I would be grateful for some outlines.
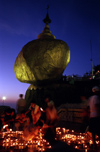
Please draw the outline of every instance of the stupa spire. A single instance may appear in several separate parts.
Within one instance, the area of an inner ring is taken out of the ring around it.
[[[48,4],[47,8],[47,12],[46,16],[43,20],[43,22],[47,24],[51,23],[51,18],[50,20],[48,12],[49,6]]]
[[[38,39],[55,39],[55,37],[51,32],[48,24],[51,23],[51,18],[50,20],[48,12],[49,6],[47,6],[47,12],[46,16],[43,20],[43,21],[45,24],[45,26],[42,32],[42,33],[39,34],[37,38]]]

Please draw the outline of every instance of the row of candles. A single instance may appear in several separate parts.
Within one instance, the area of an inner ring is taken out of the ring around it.
[[[91,150],[93,147],[93,145],[92,136],[90,132],[82,133],[78,133],[73,131],[75,130],[64,129],[66,128],[62,128],[58,127],[60,128],[56,128],[57,135],[56,136],[58,137],[56,138],[65,142],[69,145],[76,149],[78,149],[83,152],[87,152]],[[99,138],[97,135],[96,138],[96,142],[98,148],[99,146],[100,141],[99,143]]]
[[[15,149],[21,149],[30,148],[35,152],[35,151],[42,152],[46,150],[44,149],[51,148],[51,145],[43,138],[44,136],[41,129],[39,132],[33,139],[29,140],[25,140],[24,138],[23,131],[12,131],[12,129],[8,130],[10,131],[4,131],[0,134],[1,140],[2,138],[2,142],[1,144],[2,148],[7,149],[11,148],[12,146]],[[73,131],[75,130],[71,130],[67,129],[58,127],[56,129],[56,140],[60,140],[65,142],[69,145],[76,149],[78,149],[83,152],[87,152],[92,148],[93,144],[93,142],[90,136],[89,137],[87,133],[77,133]],[[97,135],[96,140],[97,147],[99,144],[99,140]]]
[[[32,151],[41,152],[45,151],[45,149],[50,148],[51,148],[50,144],[44,139],[43,138],[43,134],[41,130],[39,131],[38,135],[35,136],[34,139],[25,140],[23,133],[23,131],[12,131],[12,129],[11,129],[8,131],[2,132],[0,135],[0,136],[2,140],[2,141],[1,145],[3,149],[7,149],[7,150],[12,148],[15,149],[21,150],[27,148],[32,149]]]

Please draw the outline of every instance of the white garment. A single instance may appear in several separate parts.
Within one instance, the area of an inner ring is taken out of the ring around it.
[[[96,95],[94,95],[90,97],[88,103],[89,108],[90,106],[90,118],[95,117],[96,117],[100,116],[100,111],[98,110],[99,108],[98,106],[98,109],[96,105],[100,106],[98,105],[100,105],[100,101],[98,96]]]
[[[17,106],[26,106],[26,100],[24,99],[19,99],[17,102]]]
[[[55,107],[53,105],[52,110],[49,106],[46,110],[46,114],[47,120],[48,122],[48,120],[52,122],[53,121],[58,119],[57,111]]]
[[[16,109],[17,107],[17,112],[20,113],[25,110],[26,106],[26,100],[24,99],[20,99],[17,101],[17,105]]]

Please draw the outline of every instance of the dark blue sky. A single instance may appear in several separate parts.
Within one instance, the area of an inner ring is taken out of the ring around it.
[[[37,39],[37,35],[41,33],[45,25],[42,20],[45,18],[47,11],[47,5],[49,5],[49,16],[52,21],[49,26],[51,31],[53,35],[55,35],[56,39],[60,39],[66,42],[70,49],[71,53],[71,57],[70,62],[66,68],[63,74],[69,75],[76,74],[81,76],[85,73],[91,71],[91,62],[90,60],[91,56],[90,39],[92,43],[93,64],[96,65],[100,64],[100,0],[0,0],[0,102],[2,102],[2,96],[6,96],[9,101],[13,100],[17,100],[19,93],[25,94],[25,92],[30,84],[20,83],[16,78],[14,72],[14,66],[15,60],[22,48],[25,44],[32,40]]]

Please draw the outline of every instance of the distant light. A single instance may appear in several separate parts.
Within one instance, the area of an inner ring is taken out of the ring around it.
[[[2,98],[3,101],[7,99],[6,98],[4,95]]]
[[[93,76],[93,80],[95,78],[94,74]]]

